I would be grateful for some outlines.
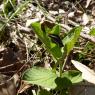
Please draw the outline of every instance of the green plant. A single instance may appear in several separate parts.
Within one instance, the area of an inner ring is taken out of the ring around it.
[[[23,9],[25,9],[27,7],[28,3],[32,1],[33,0],[26,0],[21,2],[23,3],[18,4],[16,0],[3,0],[2,4],[3,6],[1,12],[0,10],[0,14],[2,17],[0,21],[0,44],[6,42],[6,39],[7,41],[9,37],[10,39],[10,29],[9,31],[7,26],[9,25],[7,24],[14,23],[13,21],[15,21],[16,16],[17,17],[19,17],[19,13],[21,13]]]
[[[65,71],[64,72],[64,67],[67,61],[68,57],[70,53],[73,49],[74,45],[79,37],[80,33],[82,28],[80,26],[78,27],[73,28],[68,34],[64,36],[62,40],[61,39],[59,33],[60,35],[60,26],[57,24],[51,28],[50,27],[46,25],[42,26],[40,23],[36,22],[37,23],[32,23],[32,27],[40,40],[41,40],[47,50],[52,56],[55,63],[55,65],[52,69],[50,68],[47,69],[43,67],[33,67],[25,71],[22,78],[25,81],[30,84],[35,84],[42,87],[43,89],[48,88],[51,90],[49,91],[48,91],[40,89],[42,91],[37,95],[50,95],[55,94],[50,91],[52,90],[56,90],[54,91],[60,95],[65,95],[69,94],[67,92],[68,89],[71,85],[79,82],[82,81],[81,73],[75,70]],[[60,42],[62,45],[61,47],[59,44]],[[58,43],[57,40],[55,39],[59,39]],[[53,35],[51,38],[50,35]],[[54,41],[55,40],[57,41]]]
[[[4,0],[3,3],[3,8],[1,9],[3,9],[1,14],[2,16],[2,18],[3,16],[5,20],[3,20],[3,25],[0,20],[0,32],[5,28],[7,24],[11,22],[12,19],[16,16],[27,6],[30,1],[31,0],[26,0],[22,3],[18,5],[16,4],[16,0]],[[1,24],[2,24],[2,25],[1,26]],[[2,32],[2,34],[3,34],[3,33]]]

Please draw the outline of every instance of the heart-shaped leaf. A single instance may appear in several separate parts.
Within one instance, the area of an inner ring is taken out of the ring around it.
[[[55,88],[56,86],[55,80],[57,77],[56,73],[49,69],[47,69],[40,67],[34,67],[32,68],[31,68],[25,71],[22,78],[23,80],[30,84],[35,84],[43,87],[50,88]]]
[[[71,30],[63,40],[63,41],[65,48],[64,48],[67,52],[68,55],[69,53],[73,48],[75,43],[79,37],[80,35],[80,33],[82,29],[79,25],[79,27],[76,27]]]
[[[82,73],[78,71],[74,70],[69,70],[71,71],[67,71],[63,73],[62,77],[65,77],[69,79],[72,83],[73,84],[78,83],[82,81]]]

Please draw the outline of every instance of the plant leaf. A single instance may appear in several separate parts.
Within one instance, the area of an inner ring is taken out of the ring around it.
[[[72,82],[72,84],[78,83],[82,81],[82,73],[78,71],[74,70],[69,70],[71,71],[67,71],[63,73],[62,77],[66,77],[68,79]]]
[[[59,25],[55,25],[52,30],[51,32],[50,30],[50,34],[52,34],[59,35],[60,31],[60,26]]]
[[[82,73],[78,71],[74,70],[69,70],[71,71],[65,71],[62,75],[62,77],[57,77],[55,81],[56,85],[57,83],[57,88],[55,88],[60,90],[61,89],[66,89],[72,85],[73,84],[81,82],[83,80],[82,77]]]
[[[56,59],[60,58],[62,54],[61,50],[59,46],[55,45],[55,46],[51,48],[51,51],[55,59]],[[51,47],[53,44],[52,42]]]
[[[48,33],[50,33],[50,32],[53,31],[54,33],[59,33],[59,26],[56,25],[52,30],[51,29],[49,29],[49,27],[46,26],[46,29],[43,29],[43,30],[45,30],[45,31],[42,31],[42,29],[41,29],[41,24],[37,22],[34,23],[32,23],[32,27],[34,29],[34,31],[37,35],[39,38],[43,42],[49,53],[51,53],[53,55],[53,58],[57,59],[60,58],[62,54],[62,52],[61,52],[61,47],[59,47],[59,45],[56,44],[51,41],[51,39],[49,38]],[[48,31],[48,30],[51,30],[51,31]],[[54,29],[54,30],[53,29]],[[57,30],[58,30],[58,31]]]
[[[61,79],[61,77],[57,77],[55,81],[56,85],[57,83],[57,88],[55,88],[61,90],[62,89],[66,89],[72,85],[71,81],[67,78],[66,77],[62,77]]]
[[[32,26],[35,32],[42,41],[43,39],[43,32],[41,28],[41,24],[37,22],[33,23],[32,22]]]
[[[55,88],[56,87],[55,80],[57,77],[57,75],[51,70],[40,67],[34,67],[32,68],[31,68],[25,71],[23,75],[23,78],[22,79],[26,81],[26,82],[30,84],[34,84],[44,87],[51,88]]]
[[[37,22],[33,23],[32,22],[32,27],[34,30],[34,31],[42,42],[44,43],[48,51],[49,50],[50,52],[51,47],[50,43],[47,32],[43,31],[42,32],[41,25],[41,24]]]
[[[71,71],[67,71],[63,73],[62,77],[65,77],[69,79],[72,83],[73,84],[78,83],[82,81],[82,76],[81,72],[74,70],[69,70]]]
[[[95,28],[92,28],[89,34],[93,36],[95,36]]]
[[[91,83],[95,84],[95,72],[86,66],[81,63],[77,61],[72,60],[73,65],[80,71],[82,72],[82,78]]]
[[[71,30],[63,40],[63,43],[65,47],[64,49],[68,52],[66,53],[69,54],[69,53],[73,48],[75,43],[79,37],[80,35],[80,33],[82,29],[82,27],[78,26],[80,27],[76,27]]]

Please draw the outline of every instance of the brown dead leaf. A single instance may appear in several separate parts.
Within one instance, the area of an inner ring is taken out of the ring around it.
[[[21,81],[21,83],[20,87],[18,91],[18,93],[22,93],[23,92],[27,89],[31,87],[32,86],[23,81]]]

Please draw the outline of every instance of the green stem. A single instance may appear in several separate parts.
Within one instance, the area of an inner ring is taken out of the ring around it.
[[[63,67],[62,65],[62,69],[63,71],[66,64],[66,61],[68,57],[67,55],[66,58],[64,60]]]
[[[59,67],[60,77],[62,77],[62,64],[59,63]]]
[[[60,78],[62,76],[63,66],[65,62],[65,59],[67,54],[68,53],[64,52],[62,57],[58,60],[56,64],[56,69],[59,64],[59,70]]]

